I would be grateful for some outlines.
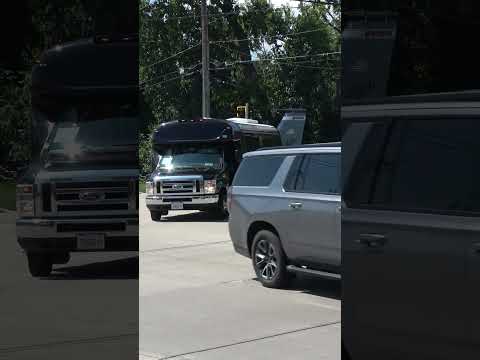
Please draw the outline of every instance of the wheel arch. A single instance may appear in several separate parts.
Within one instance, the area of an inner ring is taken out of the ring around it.
[[[251,249],[253,244],[253,240],[255,236],[258,232],[262,230],[266,230],[270,231],[276,235],[279,239],[281,244],[281,238],[278,232],[274,226],[268,222],[260,220],[256,221],[254,221],[249,227],[248,231],[247,232],[247,243],[248,253],[251,254]]]

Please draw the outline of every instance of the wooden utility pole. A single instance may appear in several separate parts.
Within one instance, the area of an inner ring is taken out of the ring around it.
[[[208,19],[207,0],[201,0],[201,18],[202,40],[202,116],[206,118],[210,117],[210,90],[209,69],[210,65],[209,56],[209,50],[208,27]]]

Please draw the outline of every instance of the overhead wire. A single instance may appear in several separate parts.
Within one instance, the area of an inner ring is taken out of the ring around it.
[[[277,57],[265,58],[260,58],[248,60],[242,60],[230,62],[225,62],[223,66],[224,67],[218,67],[211,70],[221,70],[229,68],[237,64],[242,64],[259,62],[270,61],[282,60],[291,59],[303,58],[312,57],[322,57],[332,55],[337,55],[341,53],[338,51],[336,52],[328,52],[315,54],[311,54],[292,56]]]
[[[192,66],[184,68],[178,69],[174,71],[162,74],[152,79],[146,80],[142,82],[140,82],[140,85],[146,84],[156,80],[160,78],[161,77],[165,77],[169,75],[176,74],[181,74],[185,72],[191,71],[199,67],[199,66],[203,64],[200,62]]]
[[[182,74],[178,76],[161,81],[153,84],[144,83],[143,86],[144,88],[147,84],[150,87],[156,86],[172,81],[179,79],[181,79],[195,74],[199,72],[199,70],[196,70],[186,74]]]
[[[199,43],[197,43],[197,44],[185,49],[178,52],[165,58],[161,59],[150,64],[143,66],[146,68],[159,64],[181,55],[201,45],[200,41]]]
[[[323,31],[323,29],[319,28],[315,29],[309,30],[293,33],[282,34],[276,35],[266,35],[258,37],[251,38],[237,39],[222,40],[214,41],[209,41],[210,44],[231,43],[246,41],[261,40],[267,38],[274,38],[278,39],[282,37],[296,36],[299,35],[316,32]]]

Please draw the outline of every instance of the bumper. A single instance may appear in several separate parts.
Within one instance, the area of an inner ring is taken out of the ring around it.
[[[77,238],[78,234],[85,234],[92,233],[104,235],[105,245],[102,249],[92,250],[87,251],[138,251],[139,238],[138,237],[139,229],[137,216],[128,218],[92,219],[17,219],[16,225],[18,242],[22,248],[28,251],[84,251],[77,248]]]
[[[243,247],[238,244],[234,242],[233,241],[233,245],[235,252],[248,258],[251,258],[251,255],[246,247]]]
[[[172,206],[172,203],[177,202],[183,203],[183,208],[187,210],[200,210],[204,209],[213,208],[217,206],[219,199],[219,194],[213,194],[211,195],[180,196],[149,195],[146,196],[146,206],[151,210],[171,210]]]

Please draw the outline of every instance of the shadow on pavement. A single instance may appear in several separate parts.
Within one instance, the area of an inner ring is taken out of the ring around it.
[[[337,300],[341,300],[341,280],[335,280],[325,279],[305,274],[296,274],[290,285],[286,290],[296,291],[311,295],[323,297]],[[260,282],[257,277],[252,279],[259,282]]]
[[[74,266],[56,265],[51,276],[44,278],[46,280],[73,280],[96,279],[138,279],[139,275],[139,256],[135,256],[111,261],[89,263],[89,264]]]
[[[225,218],[220,215],[214,213],[203,211],[198,212],[194,212],[186,214],[173,215],[162,217],[162,221],[167,222],[216,222],[223,223],[228,222],[228,218]]]
[[[337,300],[341,300],[341,280],[335,280],[327,279],[311,276],[304,274],[297,274],[296,277],[292,283],[291,288],[293,290],[300,291],[304,293],[333,299]]]

